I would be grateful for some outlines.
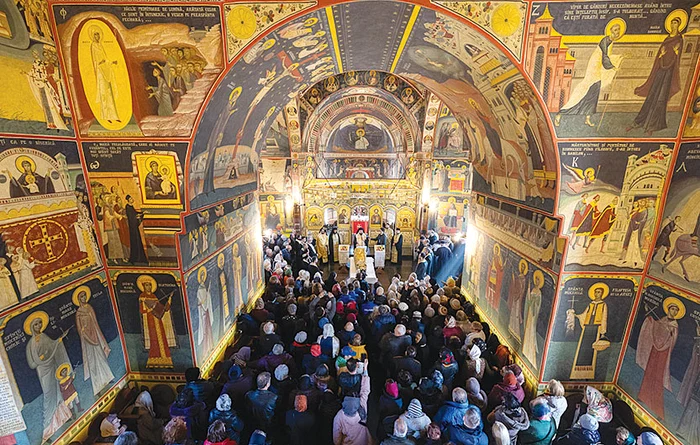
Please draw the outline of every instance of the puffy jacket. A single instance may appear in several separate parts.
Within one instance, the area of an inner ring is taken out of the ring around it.
[[[518,443],[522,445],[551,445],[557,430],[556,421],[552,418],[549,420],[542,420],[532,419],[530,422],[530,426],[527,430],[520,432],[518,438],[519,442]]]
[[[517,443],[518,433],[528,429],[530,425],[529,418],[526,412],[523,408],[518,408],[510,411],[501,405],[494,410],[488,417],[489,421],[493,422],[497,421],[502,423],[508,430],[510,438],[511,445],[516,445]]]
[[[470,406],[468,402],[462,403],[451,401],[446,401],[440,408],[433,419],[436,424],[438,424],[443,432],[447,430],[448,426],[453,425],[458,425],[463,424],[463,418],[469,406]]]
[[[278,396],[270,390],[254,390],[246,393],[246,398],[251,419],[255,425],[259,426],[264,430],[271,426],[275,412],[276,404]]]
[[[584,429],[576,425],[570,432],[554,441],[553,443],[557,445],[592,445],[600,443],[600,434],[596,431],[592,431]]]
[[[209,417],[209,424],[213,423],[216,420],[220,420],[224,423],[229,438],[237,442],[240,442],[240,434],[243,429],[244,425],[243,421],[238,417],[236,412],[232,409],[228,411],[220,411],[216,408],[211,410]]]
[[[285,419],[286,425],[289,429],[290,435],[289,445],[314,445],[317,443],[316,436],[314,431],[316,422],[315,415],[309,411],[299,412],[295,410],[289,410],[286,414]]]
[[[361,423],[360,417],[357,413],[350,417],[341,409],[336,415],[333,421],[333,445],[373,445],[374,441],[367,427]]]
[[[483,431],[483,426],[481,425],[473,429],[468,428],[462,424],[463,425],[450,425],[447,430],[447,435],[450,441],[457,445],[488,445],[488,437]]]

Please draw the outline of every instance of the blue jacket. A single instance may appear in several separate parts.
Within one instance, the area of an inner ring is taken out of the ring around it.
[[[272,425],[274,415],[278,396],[270,390],[254,390],[246,393],[246,399],[248,403],[248,407],[251,418],[256,424],[264,429]]]
[[[448,426],[453,425],[463,425],[463,417],[469,406],[469,402],[459,403],[452,401],[447,401],[440,408],[434,417],[434,422],[438,424],[443,432],[447,430]]]
[[[471,430],[462,424],[460,425],[450,425],[447,430],[447,435],[450,441],[457,445],[488,445],[488,437],[483,431],[483,426],[481,425]]]

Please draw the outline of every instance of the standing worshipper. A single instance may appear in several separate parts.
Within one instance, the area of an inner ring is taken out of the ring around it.
[[[319,232],[317,237],[316,244],[316,248],[318,256],[322,265],[328,263],[329,257],[329,239],[325,226]]]
[[[294,398],[294,408],[286,412],[285,421],[286,425],[289,430],[289,445],[313,445],[317,444],[315,427],[316,421],[314,413],[308,410],[308,403],[307,396],[303,394],[297,394]]]
[[[328,250],[329,264],[332,269],[332,264],[339,260],[339,252],[340,238],[336,227],[334,226],[331,231],[328,241]]]
[[[401,229],[397,227],[394,235],[392,240],[392,244],[391,259],[392,263],[399,264],[400,266],[402,259],[403,235]]]

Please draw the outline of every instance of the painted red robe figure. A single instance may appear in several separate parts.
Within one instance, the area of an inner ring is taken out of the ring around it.
[[[584,193],[581,197],[580,201],[576,205],[573,212],[571,223],[569,229],[569,233],[575,233],[578,228],[582,223],[585,216],[590,209],[590,206],[587,201],[588,199],[588,194]]]
[[[603,253],[608,234],[612,231],[614,225],[617,218],[616,209],[619,200],[616,196],[610,204],[603,209],[603,210],[595,220],[589,236],[590,240],[585,250],[587,254],[590,247],[597,238],[602,238],[600,250],[600,253]]]
[[[487,284],[486,295],[487,301],[494,310],[498,311],[500,300],[500,296],[504,271],[504,263],[502,258],[500,245],[496,244],[493,249],[493,256],[489,266]]]
[[[576,248],[581,237],[584,237],[583,248],[587,247],[587,242],[596,220],[598,219],[600,215],[597,206],[600,199],[600,195],[596,194],[585,208],[582,220],[580,224],[577,228],[574,234],[574,242],[572,245],[572,249]]]
[[[166,303],[162,303],[152,291],[156,284],[150,276],[142,276],[138,278],[141,283],[142,292],[139,297],[139,305],[143,323],[145,345],[148,349],[148,356],[146,368],[172,368],[173,364],[170,347],[174,342],[174,335],[171,318],[169,313],[171,306],[171,296],[168,296]]]
[[[645,318],[640,331],[636,353],[636,363],[645,371],[637,398],[646,405],[652,413],[662,420],[664,419],[664,390],[672,391],[670,372],[670,364],[671,356],[678,337],[678,325],[677,320],[683,317],[686,311],[685,307],[681,301],[674,297],[667,297],[662,304],[666,316],[657,320],[650,315]]]

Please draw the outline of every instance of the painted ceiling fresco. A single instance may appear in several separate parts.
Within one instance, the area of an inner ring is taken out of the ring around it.
[[[589,383],[607,388],[632,405],[636,414],[673,444],[700,442],[694,419],[700,418],[700,408],[692,389],[698,386],[700,298],[699,217],[696,204],[700,151],[700,8],[695,0],[625,4],[600,1],[421,1],[177,2],[0,1],[0,187],[0,390],[17,402],[0,423],[0,437],[11,436],[22,445],[69,444],[71,422],[90,422],[98,405],[112,401],[124,379],[176,378],[191,364],[209,370],[234,333],[235,316],[262,291],[261,228],[302,226],[313,231],[359,204],[415,234],[428,227],[444,235],[469,234],[462,287],[503,341],[513,348],[530,382],[557,378],[574,387]],[[57,397],[59,384],[72,383],[85,409],[75,414]],[[60,363],[29,363],[35,343],[56,349]],[[306,200],[311,212],[295,216],[293,203]],[[656,332],[673,332],[662,349]],[[87,325],[100,345],[78,328]]]

